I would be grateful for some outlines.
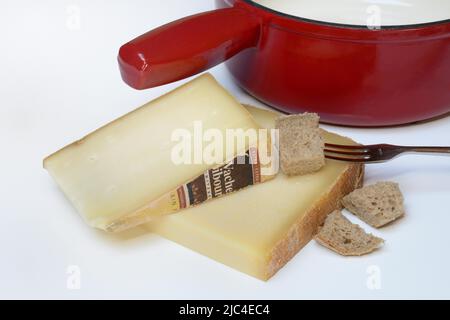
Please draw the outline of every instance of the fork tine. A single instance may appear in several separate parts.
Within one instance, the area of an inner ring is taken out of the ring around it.
[[[367,158],[359,158],[345,157],[341,157],[331,156],[326,154],[325,157],[326,158],[332,160],[347,162],[362,163],[369,163],[374,162],[372,163],[380,162],[384,162],[384,160],[374,159],[369,157]]]
[[[349,151],[338,150],[336,149],[337,150],[328,149],[324,149],[324,152],[336,154],[342,155],[346,155],[361,156],[369,155],[369,153],[364,151],[362,152],[356,150],[358,149],[354,149],[357,151],[350,151],[353,149],[349,149]]]
[[[325,143],[325,147],[327,147],[335,149],[343,149],[358,150],[369,151],[369,146],[359,145],[343,145],[335,144]]]
[[[325,155],[326,158],[332,160],[347,162],[364,163],[370,161],[362,158],[338,157],[327,155]]]

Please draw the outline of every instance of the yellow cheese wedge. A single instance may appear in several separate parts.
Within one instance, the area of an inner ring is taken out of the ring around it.
[[[333,161],[327,161],[326,166],[317,173],[295,177],[290,177],[280,174],[273,180],[212,201],[176,214],[157,219],[146,225],[151,231],[238,270],[263,280],[267,280],[281,268],[304,246],[311,240],[318,227],[324,220],[327,214],[340,206],[340,199],[361,184],[364,166]],[[272,112],[249,108],[255,119],[264,127],[273,128],[275,119],[278,115]],[[324,133],[326,141],[337,143],[353,143],[348,139],[329,133]]]
[[[126,228],[147,221],[145,217],[166,213],[173,209],[167,195],[181,185],[194,179],[213,167],[217,167],[217,163],[210,164],[201,160],[193,164],[176,164],[172,158],[172,152],[179,141],[171,139],[175,130],[182,129],[194,136],[196,122],[200,123],[204,132],[211,129],[225,136],[227,129],[255,129],[259,128],[247,110],[240,104],[207,73],[166,95],[159,98],[130,113],[57,152],[44,160],[44,167],[49,171],[60,187],[88,224],[94,227],[110,231]],[[224,149],[222,159],[218,162],[224,162],[234,158],[237,153],[245,151],[236,146],[233,150]],[[245,150],[251,142],[246,139]]]

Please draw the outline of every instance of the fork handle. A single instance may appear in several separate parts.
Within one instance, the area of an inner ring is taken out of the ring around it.
[[[419,146],[416,146],[412,147],[403,147],[405,152],[409,152],[428,153],[446,154],[450,154],[450,147],[429,147]]]

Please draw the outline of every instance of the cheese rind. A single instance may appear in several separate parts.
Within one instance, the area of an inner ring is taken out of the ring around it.
[[[229,266],[263,280],[267,280],[281,268],[305,245],[311,240],[317,228],[324,220],[327,214],[340,206],[340,199],[360,185],[363,172],[363,166],[327,160],[325,167],[313,174],[295,177],[290,177],[280,174],[273,180],[207,203],[195,208],[188,209],[179,214],[158,218],[147,225],[149,230]],[[251,108],[249,110],[257,121],[264,127],[273,128],[277,113]],[[330,133],[324,133],[325,141],[337,143],[352,143],[350,140]]]
[[[258,129],[259,127],[248,112],[223,88],[215,80],[211,75],[206,74],[116,120],[74,143],[57,152],[44,160],[44,166],[56,181],[65,194],[88,224],[94,227],[107,230],[116,221],[128,215],[132,216],[149,214],[156,215],[164,212],[148,210],[149,204],[179,186],[199,176],[216,165],[203,162],[177,165],[172,158],[172,151],[178,142],[171,139],[174,131],[182,129],[194,136],[195,123],[200,123],[204,132],[212,128],[226,137],[226,129]],[[246,151],[234,149],[223,151],[222,163],[234,158],[237,152]]]

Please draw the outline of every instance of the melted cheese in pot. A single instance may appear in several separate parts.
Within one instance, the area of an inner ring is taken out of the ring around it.
[[[394,26],[426,23],[440,21],[450,19],[450,0],[338,0],[254,0],[253,2],[274,10],[287,14],[296,16],[308,19],[332,23],[356,25],[367,25]]]

